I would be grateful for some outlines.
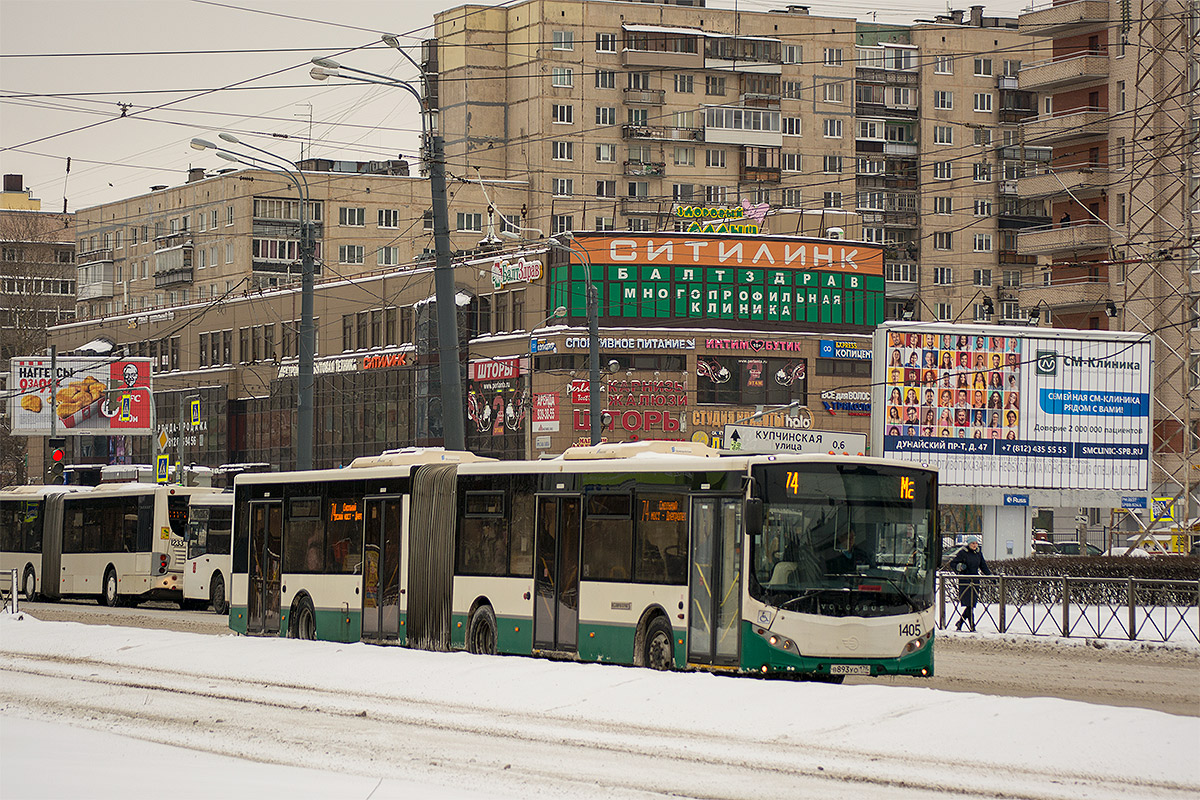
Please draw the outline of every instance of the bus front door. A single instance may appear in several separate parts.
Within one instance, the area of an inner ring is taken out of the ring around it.
[[[278,634],[280,630],[280,604],[282,525],[282,503],[278,501],[250,502],[250,539],[247,611],[247,634]]]
[[[362,606],[362,641],[398,640],[399,634],[401,539],[401,499],[397,497],[385,498],[369,498],[365,500],[365,537]]]
[[[580,557],[581,505],[579,497],[538,496],[535,554],[534,649],[573,652],[577,647],[579,604],[579,567]]]
[[[741,499],[720,497],[708,498],[694,497],[692,501],[692,535],[690,577],[690,603],[688,649],[688,663],[720,666],[736,666],[739,662],[739,645],[741,582]]]

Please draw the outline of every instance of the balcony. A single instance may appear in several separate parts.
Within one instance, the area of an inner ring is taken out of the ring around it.
[[[1094,192],[1107,188],[1110,182],[1109,173],[1106,166],[1101,165],[1082,164],[1060,167],[1048,172],[1020,179],[1018,183],[1019,194],[1024,197],[1046,197],[1070,191]]]
[[[704,141],[704,130],[699,128],[679,128],[667,126],[633,125],[622,125],[622,138],[627,139],[677,141]]]
[[[1013,180],[1002,180],[999,185],[999,192],[1001,196],[1015,196],[1019,193],[1018,189],[1019,181]]]
[[[739,180],[742,182],[757,182],[780,183],[782,174],[780,167],[768,167],[748,165],[743,165],[740,171]]]
[[[186,283],[191,283],[193,278],[193,273],[190,266],[185,268],[180,268],[155,272],[155,288],[161,288]]]
[[[1074,139],[1102,136],[1107,135],[1108,123],[1108,112],[1103,108],[1083,107],[1047,116],[1040,116],[1030,119],[1023,123],[1024,141],[1042,144],[1058,143]]]
[[[705,57],[699,52],[690,53],[661,50],[631,49],[627,48],[622,51],[622,65],[631,68],[670,69],[680,69],[697,70],[705,68]]]
[[[1000,160],[1007,161],[1030,162],[1048,163],[1052,156],[1052,148],[1020,145],[1001,145],[997,150],[997,156]]]
[[[624,161],[624,175],[630,176],[661,177],[665,175],[665,162]]]
[[[1112,24],[1109,18],[1110,8],[1108,0],[1076,0],[1072,2],[1058,3],[1038,8],[1030,12],[1020,14],[1018,18],[1020,34],[1042,37],[1061,37],[1069,35],[1074,36],[1101,30]]]
[[[1026,229],[1018,233],[1018,251],[1025,255],[1048,255],[1062,251],[1085,250],[1110,247],[1111,235],[1108,227],[1093,220],[1086,220],[1053,227],[1049,225]]]
[[[739,97],[740,102],[744,105],[753,107],[778,109],[780,107],[781,95],[776,93],[748,92],[742,92]]]
[[[111,265],[113,261],[113,251],[110,249],[101,249],[79,253],[76,259],[77,267],[81,268],[89,265],[100,264],[107,262]]]
[[[859,82],[876,83],[897,86],[909,86],[916,87],[918,83],[918,73],[914,71],[906,71],[873,67],[856,67],[856,78]]]
[[[1001,107],[999,111],[999,122],[1002,124],[1020,124],[1037,115],[1037,111],[1032,108],[1015,107],[1009,108]]]
[[[1043,91],[1060,88],[1071,84],[1104,80],[1109,76],[1109,62],[1106,54],[1098,51],[1085,51],[1061,58],[1039,62],[1023,67],[1019,73],[1019,85],[1022,90],[1032,90]]]
[[[1048,307],[1053,310],[1076,306],[1103,307],[1104,302],[1111,297],[1111,290],[1107,278],[1092,276],[1077,276],[1053,280],[1049,285],[1035,286],[1020,289],[1018,293],[1018,302],[1022,308]]]
[[[625,197],[620,199],[620,211],[622,215],[648,216],[646,215],[667,216],[672,216],[675,201],[667,199],[654,199],[646,197]]]
[[[918,145],[914,143],[896,142],[885,142],[883,154],[894,156],[917,156],[919,153]]]
[[[629,104],[660,105],[664,104],[665,90],[658,90],[625,88],[623,91],[624,103]]]

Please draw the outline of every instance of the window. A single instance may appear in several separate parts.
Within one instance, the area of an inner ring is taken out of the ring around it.
[[[823,192],[823,208],[842,208],[842,192]]]
[[[842,172],[842,156],[823,156],[823,172],[829,174]]]
[[[376,256],[377,265],[382,266],[396,266],[399,262],[399,248],[394,246],[384,246],[379,249]]]
[[[782,81],[781,86],[781,97],[784,99],[801,99],[803,83],[795,81]]]
[[[1125,224],[1126,206],[1126,196],[1122,193],[1116,194],[1116,220],[1117,224]]]
[[[953,58],[949,56],[934,56],[934,74],[948,75],[953,73]]]
[[[573,106],[565,104],[552,104],[552,122],[558,124],[573,124]]]
[[[911,107],[915,105],[915,94],[912,89],[904,87],[892,87],[892,100],[891,105],[897,107]]]
[[[432,231],[434,227],[433,216],[432,210],[424,210],[422,216],[422,220],[423,230],[428,231]]]
[[[234,224],[234,206],[226,206],[226,226],[230,226]]]
[[[798,64],[803,62],[803,50],[802,45],[784,45],[782,49],[782,63],[787,64]]]
[[[974,75],[982,77],[991,77],[993,73],[992,68],[992,59],[988,58],[974,58]]]
[[[552,187],[553,195],[557,197],[568,197],[573,195],[573,179],[556,178],[552,180]]]
[[[993,239],[991,234],[979,233],[974,234],[973,249],[976,252],[991,252],[993,248]],[[977,276],[977,281],[975,285],[984,286],[991,286],[991,270],[976,270]],[[987,283],[978,283],[978,273],[985,271],[987,274]]]
[[[481,213],[476,213],[458,212],[456,230],[462,232],[482,232],[482,217]]]
[[[695,128],[695,111],[672,112],[672,126],[678,128]]]
[[[365,208],[339,207],[339,226],[348,226],[361,227],[365,226]]]
[[[993,207],[991,200],[980,200],[978,199],[974,201],[974,216],[983,217],[991,216]]]
[[[1022,65],[1022,61],[1018,59],[1007,59],[1003,61],[1003,75],[1007,77],[1017,77]]]
[[[953,144],[953,130],[952,126],[935,125],[933,132],[934,144],[943,144],[948,145]]]
[[[602,163],[613,163],[616,161],[617,147],[615,144],[596,144],[596,161]]]
[[[648,109],[638,109],[630,108],[628,111],[628,124],[635,126],[646,126],[648,123]]]
[[[677,166],[695,166],[695,149],[690,147],[680,147],[678,146],[674,148],[674,164]]]
[[[1118,169],[1123,170],[1126,168],[1126,141],[1125,137],[1118,137],[1115,142],[1117,154],[1116,162]]]
[[[781,170],[787,172],[798,172],[802,171],[802,158],[800,153],[781,153]]]
[[[552,160],[568,161],[573,160],[573,142],[567,141],[552,141]]]
[[[843,138],[843,120],[839,119],[825,119],[823,122],[823,136],[826,138],[835,138],[839,139]],[[785,124],[785,135],[787,133]],[[799,118],[796,119],[798,124]]]
[[[842,103],[844,100],[844,85],[841,83],[827,83],[822,85],[822,94],[824,102],[835,103]]]
[[[823,64],[826,66],[837,66],[839,67],[843,65],[843,50],[840,48],[824,48],[823,53]]]
[[[633,198],[647,198],[649,193],[648,188],[649,184],[645,181],[629,181],[627,188],[628,189],[627,196]]]
[[[939,109],[948,110],[953,108],[953,92],[949,91],[937,90],[934,93],[934,108]]]
[[[596,197],[616,197],[616,180],[596,180]]]
[[[552,220],[552,234],[559,234],[573,231],[574,228],[573,215],[555,215]]]
[[[783,206],[790,208],[802,208],[802,190],[797,188],[783,189]]]
[[[917,265],[910,262],[901,262],[897,263],[885,263],[885,280],[889,282],[894,282],[915,283],[917,279]]]
[[[952,246],[952,232],[935,232],[933,239],[935,250],[950,250]],[[935,268],[935,283],[940,283],[936,278],[938,273]],[[948,266],[947,268],[939,268],[937,269],[949,270]],[[949,283],[948,280],[943,283]]]
[[[878,120],[858,120],[858,134],[857,138],[862,139],[883,140],[884,124]]]
[[[710,185],[705,187],[705,198],[707,203],[724,203],[727,201],[728,193],[727,187],[721,186]]]
[[[1004,270],[1002,274],[1002,286],[1011,289],[1019,289],[1021,286],[1021,274],[1020,270]]]
[[[552,31],[552,49],[558,51],[574,51],[574,31]]]
[[[799,117],[781,117],[781,124],[782,134],[786,136],[800,136],[802,131],[802,119]]]
[[[987,182],[991,180],[991,165],[986,163],[973,164],[973,180],[976,182]]]
[[[611,231],[615,229],[614,219],[611,217],[600,216],[595,218],[594,225],[594,230],[599,231]]]
[[[605,89],[611,89],[615,88],[615,71],[611,70],[597,70],[595,74],[595,84],[596,88]]]
[[[627,85],[630,90],[650,90],[650,72],[631,72],[627,74]]]
[[[394,209],[378,209],[378,227],[383,228],[398,228],[399,218],[399,211]]]
[[[978,112],[991,112],[993,107],[993,97],[991,93],[974,93],[974,110]]]
[[[705,83],[705,91],[706,95],[715,96],[724,96],[726,92],[726,81],[725,77],[711,76],[706,76]]]
[[[611,53],[616,53],[616,33],[596,33],[595,46],[596,52]]]
[[[339,263],[344,264],[364,264],[364,250],[363,246],[357,245],[339,245]]]
[[[884,210],[884,191],[860,191],[858,194],[857,207],[861,210],[865,210],[880,211]]]
[[[673,184],[672,189],[672,196],[675,201],[689,202],[693,201],[694,189],[694,184]]]
[[[553,67],[551,71],[551,83],[552,87],[561,88],[569,88],[573,87],[573,69],[565,67]]]
[[[1116,84],[1117,100],[1118,110],[1122,112],[1126,110],[1126,81],[1117,81]]]
[[[940,302],[936,304],[935,311],[938,320],[946,321],[954,319],[953,309],[952,305],[949,303]]]
[[[933,162],[933,171],[935,179],[948,180],[952,179],[952,163],[948,161],[941,162]]]
[[[706,167],[726,168],[726,151],[717,149],[706,149]]]
[[[977,146],[989,146],[992,142],[992,130],[987,128],[976,128],[974,131],[974,144]]]
[[[675,74],[674,79],[674,88],[677,93],[694,93],[694,76],[690,74]]]
[[[857,171],[861,174],[866,175],[881,175],[885,172],[886,162],[882,160],[877,160],[863,157],[858,159]]]

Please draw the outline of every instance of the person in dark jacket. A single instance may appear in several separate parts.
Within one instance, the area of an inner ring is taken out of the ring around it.
[[[980,549],[978,537],[972,537],[964,548],[950,561],[948,568],[960,575],[959,584],[959,596],[962,612],[955,629],[961,631],[964,622],[968,623],[970,632],[975,632],[976,628],[974,613],[978,592],[978,579],[967,576],[988,575],[992,574]]]

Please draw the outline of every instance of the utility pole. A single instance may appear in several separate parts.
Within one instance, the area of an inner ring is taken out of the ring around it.
[[[430,173],[435,248],[436,254],[434,276],[441,389],[444,445],[447,450],[466,451],[464,421],[464,409],[459,358],[458,313],[453,267],[451,262],[445,172],[444,142],[440,134],[433,132],[429,134],[427,157]]]

